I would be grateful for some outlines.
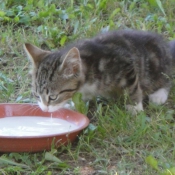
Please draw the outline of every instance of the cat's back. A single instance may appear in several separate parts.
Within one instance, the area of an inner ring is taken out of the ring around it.
[[[142,52],[156,52],[160,50],[164,50],[168,52],[168,47],[166,42],[161,35],[151,32],[135,30],[118,30],[116,31],[112,31],[101,33],[95,37],[90,39],[79,41],[76,45],[79,49],[82,56],[89,56],[93,57],[93,55],[97,55],[105,57],[105,55],[108,55],[108,57],[115,55],[119,57],[121,53],[129,55],[128,54],[133,52],[136,51],[137,53]]]
[[[98,78],[106,83],[108,78],[111,80],[108,82],[116,82],[120,84],[120,79],[124,79],[129,82],[124,84],[128,85],[131,84],[135,81],[131,81],[133,75],[138,75],[140,83],[145,89],[156,89],[166,82],[165,77],[161,74],[163,73],[169,76],[171,73],[171,64],[172,58],[169,47],[167,43],[161,35],[155,33],[143,31],[133,30],[120,30],[114,31],[107,32],[100,34],[93,38],[85,40],[79,44],[77,46],[80,52],[81,59],[86,63],[87,70],[91,71],[95,76],[88,75],[89,79]]]
[[[104,44],[115,43],[116,45],[125,44],[129,44],[130,41],[133,44],[144,44],[151,41],[163,41],[163,37],[160,35],[159,34],[147,31],[131,30],[117,30],[115,31],[111,31],[102,33],[93,38],[92,41],[93,41],[97,44],[98,43]],[[160,42],[159,44],[161,44]]]

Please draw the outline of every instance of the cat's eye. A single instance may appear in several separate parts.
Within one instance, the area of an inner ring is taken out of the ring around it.
[[[56,100],[58,96],[56,95],[50,95],[49,98],[49,100]]]
[[[76,88],[74,89],[67,89],[60,91],[60,94],[66,92],[72,92],[78,89]]]

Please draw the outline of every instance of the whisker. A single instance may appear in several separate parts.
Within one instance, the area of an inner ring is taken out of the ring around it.
[[[34,115],[36,111],[37,112],[38,109],[40,109],[38,105],[37,105],[33,107],[31,111]]]
[[[21,110],[25,109],[24,113],[23,114],[23,115],[27,115],[27,114],[31,109],[31,111],[35,111],[35,110],[39,109],[38,105],[35,104],[35,106],[34,104],[32,108],[28,107],[30,108],[26,108],[26,104],[22,104],[20,105],[19,106],[20,110],[23,109]]]

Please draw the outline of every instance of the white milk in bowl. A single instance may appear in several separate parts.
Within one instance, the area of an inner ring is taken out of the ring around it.
[[[70,132],[74,130],[78,129],[78,126],[65,120],[57,118],[52,118],[36,116],[21,116],[23,117],[16,116],[12,116],[14,117],[10,117],[0,118],[0,136],[13,136],[17,137],[34,136],[38,136],[53,135],[62,133],[66,132]]]

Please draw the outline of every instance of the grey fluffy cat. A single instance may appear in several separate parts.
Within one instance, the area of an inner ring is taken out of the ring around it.
[[[82,93],[84,99],[90,99],[95,96],[99,95],[100,96],[116,98],[125,92],[127,92],[130,98],[131,104],[127,105],[127,109],[133,113],[144,110],[142,102],[144,98],[148,96],[150,101],[157,104],[163,104],[167,100],[171,84],[169,78],[171,74],[172,58],[170,47],[173,43],[169,45],[160,35],[154,33],[134,30],[123,30],[121,31],[112,31],[101,34],[91,39],[87,39],[76,42],[63,48],[58,51],[52,52],[42,50],[37,47],[30,44],[25,44],[24,48],[28,56],[32,63],[32,72],[33,95],[37,98],[40,108],[44,111],[52,112],[57,110],[65,104],[67,100],[71,98],[74,93],[78,91]]]

